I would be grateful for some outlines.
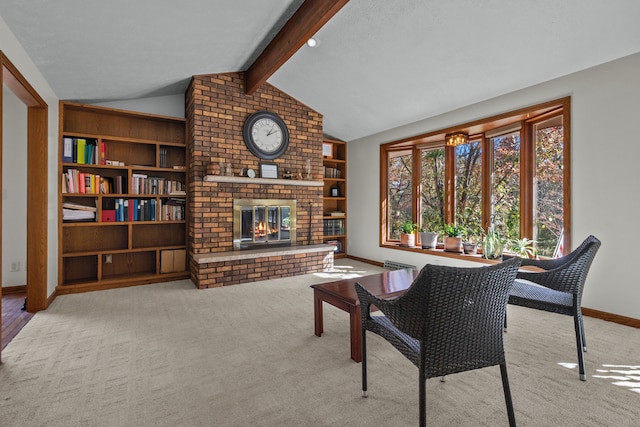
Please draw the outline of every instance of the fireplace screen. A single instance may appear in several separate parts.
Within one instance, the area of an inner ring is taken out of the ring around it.
[[[295,200],[261,199],[235,199],[234,204],[234,250],[260,248],[266,245],[275,246],[288,246],[295,245],[295,221],[296,209]]]

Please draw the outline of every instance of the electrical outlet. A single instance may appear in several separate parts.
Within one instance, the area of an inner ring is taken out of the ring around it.
[[[20,261],[16,261],[11,263],[11,272],[19,272],[20,270]]]
[[[112,263],[112,254],[106,254],[104,260],[105,264],[109,264]]]

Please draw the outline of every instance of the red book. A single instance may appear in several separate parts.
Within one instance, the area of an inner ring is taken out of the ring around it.
[[[86,192],[86,186],[85,173],[83,172],[79,172],[78,177],[79,190],[78,192],[82,194],[85,194]]]
[[[103,210],[102,213],[102,222],[115,222],[115,210]]]
[[[134,208],[135,204],[134,203],[134,199],[129,199],[128,204],[128,221],[133,222],[134,220]]]
[[[107,164],[106,163],[106,147],[104,142],[102,141],[100,141],[100,154],[99,163],[103,165]]]

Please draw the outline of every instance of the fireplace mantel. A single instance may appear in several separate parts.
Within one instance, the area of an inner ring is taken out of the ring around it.
[[[220,182],[231,183],[250,184],[283,185],[296,186],[317,187],[321,187],[325,184],[321,181],[297,180],[283,179],[261,178],[253,178],[238,176],[210,175],[206,175],[202,178],[204,182]]]

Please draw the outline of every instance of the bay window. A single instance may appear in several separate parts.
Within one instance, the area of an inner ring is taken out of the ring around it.
[[[477,238],[492,225],[506,239],[529,238],[535,240],[539,255],[551,257],[569,247],[570,227],[569,198],[569,140],[570,98],[564,98],[509,113],[381,145],[381,245],[396,245],[399,238],[399,226],[406,221],[417,222],[424,231],[441,231],[443,224],[454,224],[465,229],[470,237]],[[446,145],[444,136],[454,132],[466,135],[459,145]]]

